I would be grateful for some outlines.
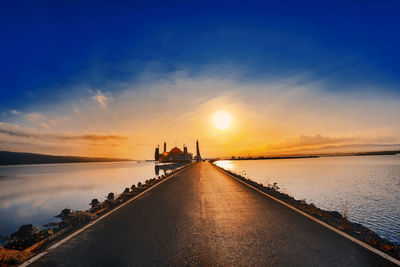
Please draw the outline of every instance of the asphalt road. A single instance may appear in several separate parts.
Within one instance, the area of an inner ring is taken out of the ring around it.
[[[328,229],[227,176],[208,163],[199,163],[183,171],[142,196],[128,204],[34,262],[32,266],[185,266],[189,265],[204,266],[391,266],[390,262]]]

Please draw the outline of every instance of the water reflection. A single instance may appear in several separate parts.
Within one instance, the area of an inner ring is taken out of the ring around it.
[[[120,194],[125,188],[154,177],[168,172],[180,166],[173,164],[158,166],[151,162],[138,163],[134,162],[112,162],[108,163],[79,163],[57,164],[29,165],[0,166],[0,235],[7,235],[17,230],[20,225],[30,223],[39,226],[58,219],[54,218],[62,209],[67,208],[74,210],[84,210],[89,208],[89,203],[94,197],[103,201],[109,192]]]
[[[400,244],[400,185],[400,155],[383,156],[345,157],[334,157],[299,159],[255,160],[246,160],[216,161],[217,165],[250,178],[265,185],[272,184],[276,182],[283,192],[287,193],[300,200],[304,199],[309,203],[313,203],[324,210],[336,210],[342,213],[347,212],[350,220],[363,224],[375,231],[380,235]]]
[[[158,176],[160,175],[160,171],[162,171],[162,175],[164,175],[168,173],[168,172],[183,166],[186,164],[184,163],[177,162],[179,163],[174,163],[158,164],[154,165],[155,175]]]
[[[233,162],[230,160],[219,160],[221,161],[217,161],[217,165],[220,167],[221,167],[226,170],[232,171],[236,170],[235,169]]]

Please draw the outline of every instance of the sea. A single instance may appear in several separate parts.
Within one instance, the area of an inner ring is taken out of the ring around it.
[[[380,155],[378,156],[349,156],[310,158],[288,159],[248,160],[225,160],[217,161],[216,165],[266,185],[272,185],[276,183],[280,192],[286,193],[299,200],[304,200],[308,203],[313,203],[319,208],[330,211],[337,211],[347,216],[350,221],[361,224],[375,231],[378,235],[400,245],[400,155]]]
[[[60,221],[55,216],[59,214],[61,210],[67,208],[73,210],[87,210],[92,199],[96,198],[102,202],[111,191],[116,195],[121,194],[125,188],[165,174],[181,166],[177,164],[154,164],[154,162],[95,162],[91,163],[40,164],[0,166],[0,235],[2,244],[7,243],[7,235],[17,231],[22,224],[32,224],[39,228],[48,223]]]
[[[326,210],[337,211],[347,216],[351,221],[365,225],[381,236],[400,245],[400,155],[381,155],[379,156],[357,156],[262,160],[232,160],[216,161],[217,165],[266,185],[276,183],[280,191],[288,194],[299,200],[304,200]],[[79,163],[0,166],[0,234],[3,238],[1,244],[6,242],[6,236],[16,231],[22,224],[31,224],[40,227],[50,222],[56,222],[60,219],[55,217],[62,209],[85,210],[89,208],[89,203],[95,198],[102,202],[110,192],[118,195],[127,187],[164,174],[179,166],[169,165],[156,165],[152,162],[99,162],[95,163]]]

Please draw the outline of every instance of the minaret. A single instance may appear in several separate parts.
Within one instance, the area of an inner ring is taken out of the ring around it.
[[[188,151],[186,146],[184,146],[184,160],[187,161],[188,161]]]
[[[155,161],[158,161],[159,159],[159,146],[157,146],[155,150],[155,153],[154,157]]]
[[[163,151],[165,154],[166,150],[166,142],[164,142],[164,151]]]
[[[199,149],[199,143],[197,139],[196,144],[196,160],[199,161],[201,160],[201,157]]]

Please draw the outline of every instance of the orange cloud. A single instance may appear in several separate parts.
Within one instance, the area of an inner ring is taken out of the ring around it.
[[[42,149],[46,151],[67,154],[72,152],[76,155],[106,156],[136,158],[152,158],[155,146],[165,140],[171,145],[176,143],[179,147],[186,143],[190,151],[194,151],[195,140],[199,139],[204,156],[224,156],[273,153],[299,149],[306,149],[357,144],[379,144],[400,143],[400,101],[395,98],[381,96],[378,101],[374,95],[355,90],[351,93],[331,92],[324,91],[322,82],[305,83],[297,84],[296,79],[292,79],[257,82],[237,81],[231,77],[221,77],[202,75],[193,78],[181,72],[151,82],[119,83],[111,84],[110,87],[124,88],[118,93],[107,93],[91,90],[92,95],[74,102],[58,103],[54,106],[40,107],[26,115],[16,116],[12,124],[0,123],[0,133],[1,149],[10,148],[6,143],[15,143],[14,149],[29,152],[31,148],[38,152]],[[232,114],[232,126],[226,131],[218,131],[213,124],[212,117],[219,110],[224,110]],[[111,92],[112,89],[104,88],[104,92]],[[25,122],[17,118],[26,118]]]

